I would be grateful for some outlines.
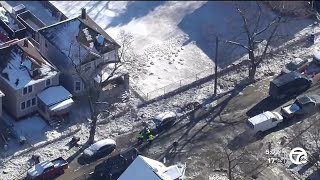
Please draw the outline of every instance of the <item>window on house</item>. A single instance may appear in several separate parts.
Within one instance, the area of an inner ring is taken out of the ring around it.
[[[33,98],[31,103],[33,107],[34,106],[36,105],[36,98]]]
[[[45,83],[46,85],[46,87],[51,85],[51,79],[47,79]]]
[[[23,93],[24,95],[28,93],[28,88],[26,87],[23,88]]]
[[[81,89],[81,82],[80,81],[76,81],[75,84],[75,91],[80,91]]]
[[[31,86],[28,86],[28,93],[31,93],[33,89],[33,88],[32,84]]]
[[[27,107],[28,109],[31,105],[31,100],[27,100],[26,108]]]
[[[25,102],[22,102],[21,105],[21,110],[24,110],[26,106],[25,107]]]

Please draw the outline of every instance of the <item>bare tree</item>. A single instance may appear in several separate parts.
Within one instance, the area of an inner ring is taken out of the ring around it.
[[[308,158],[307,160],[310,165],[314,165],[319,171],[320,167],[320,132],[319,125],[320,127],[319,117],[316,117],[307,128],[303,128],[299,126],[296,129],[295,133],[297,138],[295,140],[296,145],[300,146],[308,152]]]
[[[242,48],[246,50],[248,54],[250,62],[249,69],[249,73],[248,75],[249,79],[254,80],[256,72],[258,66],[267,56],[271,49],[271,45],[277,37],[279,37],[276,33],[280,24],[282,20],[282,16],[277,16],[265,25],[264,22],[266,18],[264,17],[265,15],[259,2],[257,2],[257,12],[253,19],[252,14],[236,5],[236,9],[240,15],[243,25],[244,33],[246,38],[244,44],[236,41],[230,40],[224,41]]]
[[[223,171],[226,173],[229,180],[232,180],[243,175],[245,174],[240,170],[240,165],[249,164],[250,164],[254,165],[252,160],[251,160],[250,156],[253,153],[248,151],[244,148],[236,151],[231,151],[226,145],[222,145],[220,150],[216,152],[217,156],[216,163],[220,164],[219,165],[220,170],[218,171]]]
[[[107,61],[105,65],[113,63],[113,65],[110,72],[105,72],[101,69],[98,68],[94,70],[100,71],[97,76],[98,82],[94,84],[93,74],[89,74],[83,70],[83,69],[80,65],[84,60],[81,55],[91,53],[95,55],[95,56],[104,60],[104,57],[93,52],[88,48],[83,46],[76,42],[71,43],[69,49],[69,54],[68,56],[71,62],[74,67],[76,75],[80,78],[83,84],[84,90],[84,94],[88,101],[90,107],[91,119],[91,123],[88,142],[89,144],[93,144],[96,131],[97,123],[99,117],[105,113],[109,113],[110,112],[106,109],[106,105],[108,105],[108,102],[103,102],[100,97],[103,92],[103,88],[101,85],[102,82],[107,83],[114,77],[116,73],[126,62],[127,57],[127,52],[130,50],[133,39],[132,35],[122,30],[119,35],[119,44],[121,47],[120,49],[116,49],[115,57],[116,61],[111,62]],[[116,44],[111,44],[110,47],[116,47]],[[76,48],[76,53],[73,52]],[[110,85],[109,88],[112,88],[110,84],[106,86]]]

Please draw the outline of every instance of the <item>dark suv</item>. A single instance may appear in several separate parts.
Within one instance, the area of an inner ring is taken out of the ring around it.
[[[298,72],[294,71],[276,78],[270,82],[269,92],[269,96],[274,99],[282,99],[293,95],[297,95],[310,88],[312,84],[312,79]]]

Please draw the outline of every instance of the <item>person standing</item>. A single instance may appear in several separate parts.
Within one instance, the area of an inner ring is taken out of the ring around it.
[[[151,144],[154,139],[154,136],[150,133],[148,137],[148,143]]]

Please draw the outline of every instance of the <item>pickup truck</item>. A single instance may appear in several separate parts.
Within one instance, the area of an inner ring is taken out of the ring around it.
[[[289,119],[293,118],[297,116],[310,115],[318,111],[319,110],[320,102],[320,96],[318,95],[304,95],[302,96],[297,98],[294,102],[294,103],[287,105],[281,108],[281,112],[283,117]]]
[[[27,171],[27,179],[30,180],[44,180],[53,179],[60,175],[64,173],[64,169],[67,169],[68,167],[68,162],[64,159],[61,157],[58,158],[51,161],[44,161],[37,164],[31,168]]]

